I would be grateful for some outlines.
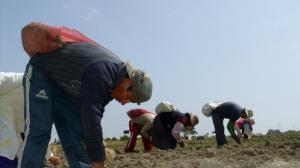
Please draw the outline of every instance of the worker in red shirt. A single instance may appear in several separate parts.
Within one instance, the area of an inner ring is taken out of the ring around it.
[[[144,146],[144,150],[147,152],[151,151],[153,147],[150,141],[150,135],[151,137],[150,131],[152,128],[154,117],[156,116],[155,114],[144,109],[137,108],[139,109],[133,109],[127,112],[127,116],[128,115],[130,119],[129,123],[130,137],[126,146],[125,151],[126,152],[133,152],[136,142],[138,134],[142,136],[142,138]]]

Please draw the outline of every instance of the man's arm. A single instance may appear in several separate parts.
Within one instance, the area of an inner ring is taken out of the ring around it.
[[[227,125],[227,128],[232,138],[239,144],[241,144],[240,140],[237,136],[235,132],[234,125],[234,124],[230,119]]]
[[[131,121],[129,123],[130,136],[128,140],[127,144],[125,148],[125,152],[133,152],[133,150],[135,146],[138,134],[139,134],[139,131],[136,125],[136,124]]]
[[[230,119],[227,125],[227,128],[231,136],[236,136],[236,134],[234,130],[234,125],[232,121]]]
[[[109,90],[112,86],[109,78],[102,72],[101,65],[95,64],[93,66],[88,68],[83,75],[82,79],[81,94],[81,123],[83,131],[85,144],[86,144],[88,153],[93,163],[99,163],[95,165],[100,165],[100,163],[104,162],[105,158],[105,152],[103,143],[103,139],[101,123],[102,118],[104,111],[104,107],[106,103]]]
[[[234,125],[235,132],[236,130],[237,133],[237,135],[240,139],[242,137],[242,133],[241,130],[237,124],[236,122]]]
[[[178,142],[181,141],[182,137],[181,139],[180,133],[184,130],[184,125],[179,121],[177,121],[174,126],[172,130],[172,135],[174,139]]]
[[[87,151],[92,161],[93,162],[105,161],[105,152],[103,142],[102,128],[101,125],[102,113],[99,108],[100,104],[96,105],[90,102],[88,103],[83,102],[82,104],[81,117],[81,123],[83,131],[84,136],[84,140],[87,147]]]
[[[143,137],[146,138],[150,138],[150,134],[149,136],[148,132],[152,127],[153,123],[153,119],[149,119],[143,127],[140,132]],[[149,116],[144,116],[147,117]]]

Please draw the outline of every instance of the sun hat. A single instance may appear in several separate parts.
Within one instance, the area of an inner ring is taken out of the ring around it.
[[[244,109],[245,112],[247,116],[247,118],[251,118],[253,115],[253,110],[246,106]]]
[[[176,106],[171,103],[167,101],[163,101],[161,102],[156,106],[155,110],[157,114],[162,113],[160,112],[165,112],[178,111],[178,108]]]
[[[225,102],[223,101],[210,101],[203,105],[202,109],[202,113],[207,117],[210,117],[211,116],[211,112],[216,108],[223,103]]]
[[[152,92],[152,82],[150,77],[149,74],[144,71],[137,69],[136,69],[132,66],[130,62],[127,62],[126,65],[127,70],[129,77],[132,81],[132,88],[133,98],[133,102],[139,104],[143,102],[147,101],[151,98]]]

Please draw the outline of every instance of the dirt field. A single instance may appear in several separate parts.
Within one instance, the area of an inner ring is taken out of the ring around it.
[[[126,141],[107,141],[108,147],[116,151],[116,159],[107,161],[106,163],[106,167],[111,168],[257,168],[255,167],[264,168],[274,168],[278,167],[287,168],[300,168],[300,133],[295,133],[291,134],[285,134],[270,136],[258,136],[254,137],[250,140],[242,141],[243,145],[238,145],[229,138],[229,144],[220,149],[215,147],[215,142],[214,137],[203,139],[205,140],[190,140],[185,148],[178,147],[177,149],[164,151],[157,149],[150,153],[144,153],[140,139],[139,141],[136,148],[136,152],[128,154],[125,154],[123,150],[126,143]]]

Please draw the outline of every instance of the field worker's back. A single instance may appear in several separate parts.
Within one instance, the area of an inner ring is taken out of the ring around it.
[[[232,102],[225,102],[220,105],[214,110],[213,109],[213,113],[217,113],[220,117],[224,118],[229,119],[233,122],[234,122],[239,119],[241,115],[243,112],[243,108],[237,104]]]
[[[102,133],[101,120],[103,116],[105,106],[112,100],[112,90],[124,79],[128,77],[128,73],[125,63],[107,49],[101,46],[85,42],[75,43],[69,44],[52,52],[38,55],[32,57],[27,68],[29,69],[33,66],[33,71],[41,74],[54,86],[56,90],[63,90],[66,95],[76,99],[76,104],[80,104],[80,122],[89,156],[92,161],[98,160],[104,160],[104,146],[98,143],[102,141]]]
[[[136,124],[137,124],[138,128],[141,129],[141,133],[143,133],[148,130],[151,129],[153,121],[156,115],[155,114],[144,109],[137,108],[139,109],[133,109],[127,112],[127,114],[131,119],[132,122]]]
[[[45,75],[56,82],[65,92],[72,96],[79,98],[81,98],[81,94],[80,92],[83,76],[94,76],[95,80],[97,75],[102,77],[105,82],[111,82],[110,79],[114,80],[115,74],[119,73],[121,69],[126,70],[125,64],[115,55],[107,49],[101,46],[89,43],[83,42],[78,43],[73,43],[68,45],[49,53],[45,53],[40,55],[38,53],[36,56],[31,58],[30,63],[33,67],[37,69]],[[91,65],[95,66],[94,71],[89,73],[96,73],[97,74],[87,74],[87,70]],[[97,71],[102,73],[98,75],[96,72]],[[96,62],[98,65],[94,65]]]

